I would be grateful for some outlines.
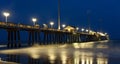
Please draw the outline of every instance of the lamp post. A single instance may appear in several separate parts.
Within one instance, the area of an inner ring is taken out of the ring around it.
[[[90,32],[91,27],[90,16],[91,11],[89,10],[87,11],[88,19],[88,32]]]
[[[53,28],[54,22],[51,21],[50,23],[51,27],[52,28]]]
[[[37,21],[37,19],[36,18],[32,18],[33,24],[35,25]]]
[[[61,29],[60,24],[61,23],[60,20],[60,0],[58,0],[58,30],[60,30]]]
[[[5,20],[7,24],[7,19],[9,15],[10,17],[10,13],[8,12],[3,12],[3,15],[5,16]]]

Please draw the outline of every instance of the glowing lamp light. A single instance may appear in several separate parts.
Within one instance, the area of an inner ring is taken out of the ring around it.
[[[72,29],[68,29],[69,33],[71,30]]]
[[[96,32],[101,36],[104,36],[107,35],[101,32]]]
[[[51,21],[50,23],[51,27],[52,28],[54,24],[55,23]]]
[[[102,32],[98,33],[102,36],[104,36],[106,35],[102,33]]]
[[[89,31],[92,32],[92,30]]]
[[[89,30],[86,30],[87,33]]]
[[[46,26],[46,24],[43,24],[43,26]]]
[[[107,35],[107,33],[104,34]]]
[[[61,26],[64,28],[67,26],[64,24]]]
[[[82,28],[81,31],[84,31],[86,29]]]
[[[79,27],[76,27],[76,30],[79,30]]]
[[[99,34],[101,32],[96,32]]]
[[[3,16],[4,15],[6,19],[5,18],[6,22],[7,24],[7,17],[10,16],[10,13],[6,12],[3,12]]]
[[[32,21],[35,22],[38,20],[36,18],[32,18]]]
[[[37,18],[32,18],[32,20],[35,26],[36,21],[37,23]]]
[[[3,15],[7,17],[10,16],[10,13],[6,12],[4,12]]]
[[[50,22],[50,25],[54,25],[54,22]]]

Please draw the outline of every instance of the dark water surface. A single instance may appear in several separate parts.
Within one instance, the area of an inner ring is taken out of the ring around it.
[[[37,44],[31,47],[16,49],[0,50],[0,56],[2,60],[12,62],[23,64],[120,64],[120,41],[101,41],[97,42],[91,42],[81,43],[65,44],[61,45],[63,44],[51,45],[37,45]],[[4,47],[5,46],[1,45],[0,48]]]

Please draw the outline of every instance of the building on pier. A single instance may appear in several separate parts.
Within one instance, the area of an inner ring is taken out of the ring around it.
[[[63,29],[66,31],[71,32],[75,32],[75,28],[71,26],[68,26]]]

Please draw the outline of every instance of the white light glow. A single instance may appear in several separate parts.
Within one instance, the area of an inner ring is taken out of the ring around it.
[[[107,35],[101,32],[96,32],[100,35],[103,36]]]
[[[35,22],[38,20],[36,18],[32,18],[32,21]]]
[[[50,25],[54,25],[54,22],[50,22]]]
[[[86,29],[82,28],[81,31],[84,31]]]
[[[6,12],[3,12],[3,15],[5,16],[5,20],[7,24],[7,17],[10,16],[10,13]]]
[[[76,30],[79,30],[79,27],[76,27]]]
[[[104,34],[107,35],[107,33]]]
[[[89,31],[92,32],[92,30]]]
[[[87,33],[89,30],[86,30]]]
[[[10,16],[10,13],[6,12],[4,12],[3,15],[7,17]]]
[[[61,26],[64,28],[67,26],[64,24]]]
[[[61,58],[62,64],[67,64],[67,60],[66,62],[67,58],[67,52],[65,51],[61,51]]]

